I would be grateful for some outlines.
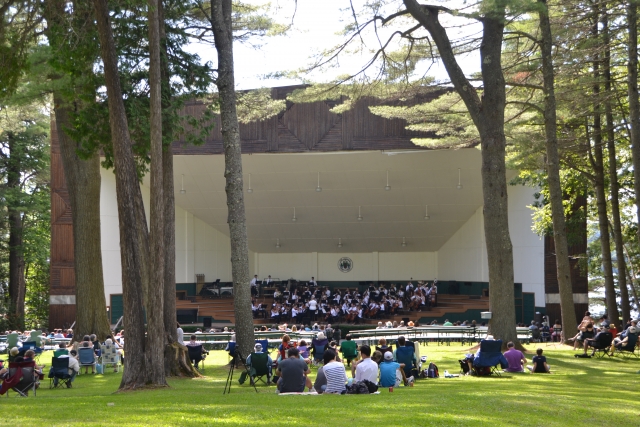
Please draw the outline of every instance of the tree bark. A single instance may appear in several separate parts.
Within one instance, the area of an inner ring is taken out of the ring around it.
[[[232,277],[234,285],[234,305],[237,345],[241,353],[245,357],[253,351],[254,336],[249,277],[249,265],[243,187],[241,148],[236,103],[233,54],[232,11],[232,0],[211,0],[211,20],[218,60],[218,76],[216,82],[220,97],[221,130],[223,138],[225,161],[225,176],[231,249]]]
[[[76,306],[80,308],[76,313],[76,335],[80,337],[95,333],[100,340],[104,340],[110,332],[110,324],[106,311],[101,245],[100,202],[100,193],[101,181],[99,152],[84,160],[77,155],[78,143],[70,138],[64,130],[71,127],[70,113],[71,109],[70,103],[66,102],[59,91],[54,91],[54,110],[58,137],[66,184],[71,205],[74,242],[74,265],[76,292]],[[79,38],[81,29],[69,29],[64,0],[51,0],[46,2],[43,12],[47,23],[46,33],[51,47],[55,50],[68,41],[65,35],[70,31],[77,33]],[[92,63],[84,67],[90,72]],[[55,75],[51,77],[56,80],[60,77]]]
[[[589,153],[592,166],[594,170],[594,184],[596,197],[601,247],[606,306],[609,319],[617,322],[619,315],[617,307],[611,255],[611,247],[608,226],[607,205],[603,151],[600,98],[600,57],[596,52],[593,59],[593,73],[595,82],[593,86],[594,101],[593,112],[593,146]],[[595,6],[592,34],[595,40],[599,35],[598,25],[600,21],[599,16],[598,6]]]
[[[626,261],[624,256],[622,231],[619,202],[619,187],[617,168],[617,161],[616,157],[614,120],[611,102],[613,96],[611,70],[611,53],[608,12],[606,2],[603,6],[604,13],[602,19],[603,42],[605,46],[603,62],[603,71],[605,94],[605,110],[606,130],[608,157],[608,170],[611,202],[612,228],[614,239],[616,255],[617,273],[616,275],[620,294],[622,314],[623,319],[629,319],[631,310],[626,279]],[[618,323],[617,320],[611,319],[612,322]]]
[[[120,390],[133,389],[144,386],[146,382],[145,355],[145,336],[142,306],[143,296],[143,271],[146,267],[143,263],[144,258],[138,235],[139,228],[146,227],[146,223],[140,222],[139,207],[142,203],[141,196],[131,144],[127,120],[117,68],[118,60],[110,24],[107,0],[94,0],[101,54],[103,61],[109,108],[110,128],[113,147],[119,222],[124,314],[127,341],[126,354],[126,366],[120,386]]]
[[[101,183],[99,154],[96,153],[86,160],[81,159],[76,155],[77,143],[67,136],[64,129],[70,126],[69,112],[61,96],[54,93],[56,125],[67,186],[71,203],[74,243],[74,264],[76,288],[76,303],[77,307],[75,333],[80,337],[94,333],[103,341],[110,333],[110,323],[106,312],[101,245],[100,212],[100,191]]]
[[[509,232],[505,154],[506,140],[504,132],[505,84],[501,64],[501,52],[505,15],[505,5],[499,2],[480,20],[483,26],[482,42],[480,47],[481,69],[484,87],[482,100],[467,79],[455,58],[455,54],[445,29],[441,25],[438,19],[438,9],[434,7],[422,6],[415,0],[404,0],[404,4],[409,12],[430,34],[437,47],[443,63],[456,90],[464,102],[476,127],[479,131],[482,150],[482,175],[484,226],[488,260],[490,289],[490,305],[493,317],[489,323],[491,333],[505,342],[512,341],[517,342],[514,297],[513,251]]]
[[[543,8],[539,12],[541,36],[541,49],[543,80],[545,97],[544,112],[546,143],[546,159],[547,175],[552,213],[553,231],[556,253],[557,277],[559,289],[562,327],[564,331],[574,330],[576,317],[571,278],[571,271],[568,250],[567,235],[563,199],[563,193],[561,185],[558,148],[556,106],[552,52],[552,36],[547,4],[547,0],[537,0]]]
[[[637,213],[637,221],[640,225],[640,105],[638,89],[638,35],[637,14],[638,4],[637,0],[629,0],[627,3],[627,23],[628,27],[627,48],[628,53],[627,76],[630,132],[634,182],[635,201]],[[640,226],[637,232],[638,239],[640,242]]]
[[[149,69],[150,105],[150,213],[150,278],[147,303],[147,346],[146,350],[148,375],[147,381],[155,385],[166,385],[164,363],[164,346],[165,342],[164,315],[164,264],[165,260],[164,241],[164,192],[162,130],[162,112],[160,46],[158,0],[148,0],[149,51],[150,61]]]
[[[7,210],[9,225],[9,285],[10,307],[8,319],[12,328],[20,330],[24,329],[26,284],[24,275],[25,265],[23,246],[23,228],[22,213],[19,208],[20,204],[16,194],[21,193],[21,165],[19,149],[17,147],[18,141],[11,135],[9,134],[7,176],[7,189],[14,193],[15,200],[7,205]]]

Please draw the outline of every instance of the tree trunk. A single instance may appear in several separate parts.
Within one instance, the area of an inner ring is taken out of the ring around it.
[[[560,175],[557,132],[556,104],[554,82],[554,73],[552,55],[552,35],[546,0],[538,0],[543,8],[539,12],[541,35],[541,44],[542,67],[545,98],[544,117],[545,122],[547,179],[549,188],[551,208],[552,212],[553,230],[556,254],[557,276],[559,290],[562,326],[564,331],[574,330],[576,317],[571,278],[571,271],[568,252],[567,234],[563,201],[563,191],[561,186]]]
[[[415,0],[404,0],[404,4],[409,12],[430,34],[437,47],[448,74],[457,92],[463,100],[480,135],[482,151],[482,175],[484,226],[489,270],[491,319],[489,327],[495,337],[504,340],[505,346],[508,341],[517,342],[514,296],[513,254],[509,231],[505,155],[506,138],[504,132],[505,84],[501,64],[501,51],[503,36],[505,12],[504,5],[494,5],[492,10],[487,12],[481,21],[483,26],[483,36],[480,49],[482,74],[484,87],[482,100],[466,77],[455,59],[455,55],[446,31],[441,25],[438,19],[439,10],[434,7],[422,6]]]
[[[94,0],[101,53],[104,65],[105,83],[107,89],[111,135],[113,147],[119,222],[124,312],[124,319],[126,330],[126,365],[119,390],[133,389],[144,386],[146,382],[145,355],[145,336],[142,306],[143,296],[143,270],[146,268],[138,234],[139,228],[146,227],[146,223],[140,222],[139,207],[142,203],[141,196],[131,144],[127,120],[117,68],[118,60],[110,24],[107,0]]]
[[[165,376],[196,377],[201,376],[190,362],[187,348],[181,343],[177,343],[177,335],[175,257],[175,202],[173,156],[171,144],[164,145],[163,156],[164,213],[164,229],[163,242],[165,259],[164,268],[164,307],[163,312],[165,335],[165,351],[164,356]],[[171,141],[174,130],[172,123],[170,76],[171,76],[168,61],[163,3],[158,1],[158,14],[161,54],[162,109],[164,113],[163,120],[163,135],[165,140]]]
[[[96,153],[86,160],[81,159],[77,154],[78,144],[67,135],[65,129],[72,127],[69,115],[71,106],[66,102],[59,91],[54,91],[54,108],[57,131],[66,184],[71,205],[74,242],[74,265],[76,292],[76,306],[80,308],[76,313],[76,335],[81,337],[95,332],[100,340],[104,340],[110,332],[110,324],[106,310],[101,245],[100,210],[100,192],[101,182],[99,153]],[[51,47],[55,50],[63,47],[68,41],[64,36],[69,31],[64,0],[51,0],[46,2],[43,12],[47,23],[46,33]],[[60,77],[55,75],[51,78],[55,80]],[[86,69],[90,72],[92,63]],[[74,28],[74,33],[82,30]]]
[[[596,196],[599,228],[601,245],[606,307],[607,312],[610,320],[618,322],[619,316],[616,301],[615,287],[613,277],[610,240],[608,227],[607,204],[603,155],[603,149],[600,101],[600,56],[596,53],[593,60],[593,70],[595,83],[593,87],[594,101],[594,108],[593,131],[592,137],[593,141],[593,148],[589,153],[592,166],[594,170],[594,184]],[[594,12],[595,15],[592,32],[595,40],[598,38],[599,13],[597,9]]]
[[[623,319],[630,319],[630,305],[629,296],[626,279],[626,264],[623,247],[623,239],[620,214],[619,201],[619,188],[615,142],[615,126],[612,109],[611,101],[613,97],[611,70],[611,52],[608,13],[606,3],[602,6],[604,11],[602,19],[603,27],[603,42],[605,46],[603,66],[604,66],[603,72],[605,92],[605,109],[606,129],[608,156],[609,163],[608,168],[611,202],[611,213],[613,221],[613,232],[616,254],[617,272],[616,276],[620,292],[622,315]],[[618,319],[610,319],[613,323],[618,324]]]
[[[146,349],[148,377],[147,381],[155,385],[166,385],[164,365],[164,346],[165,342],[164,325],[164,264],[165,260],[164,241],[164,200],[162,128],[160,41],[158,10],[158,0],[148,0],[149,53],[150,61],[149,69],[150,103],[150,214],[150,279],[146,306],[147,310],[147,345]]]
[[[9,285],[10,307],[8,319],[12,328],[20,330],[24,329],[25,304],[26,284],[24,274],[25,265],[23,249],[23,236],[22,213],[19,208],[20,202],[18,195],[21,191],[21,165],[19,149],[17,147],[18,143],[12,135],[9,134],[7,176],[7,189],[13,193],[13,201],[7,204],[7,210],[9,225]]]
[[[628,28],[627,47],[628,53],[627,78],[628,92],[630,133],[633,168],[635,199],[637,212],[637,221],[640,225],[640,106],[638,88],[638,35],[637,14],[638,4],[637,0],[629,0],[627,3],[627,22]],[[637,232],[638,239],[640,242],[640,226]]]
[[[69,112],[61,96],[54,92],[56,125],[67,186],[71,203],[74,243],[74,264],[76,288],[76,319],[75,334],[80,337],[94,333],[103,341],[110,333],[110,323],[107,315],[104,288],[101,243],[100,216],[100,191],[101,183],[99,154],[96,153],[86,160],[81,159],[76,155],[77,143],[67,136],[64,129],[70,126]]]
[[[248,250],[243,188],[241,148],[237,113],[234,74],[232,24],[232,0],[211,0],[211,18],[218,60],[218,76],[216,82],[219,91],[220,99],[221,130],[223,138],[225,161],[225,171],[229,229],[230,233],[232,272],[232,278],[234,285],[234,308],[237,345],[244,358],[253,351],[254,341],[254,332],[251,305]]]

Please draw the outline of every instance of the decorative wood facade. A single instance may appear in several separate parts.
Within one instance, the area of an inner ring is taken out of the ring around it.
[[[55,121],[51,120],[51,160],[50,164],[51,176],[51,243],[50,266],[50,294],[49,327],[69,327],[74,322],[76,314],[75,293],[74,247],[71,210],[71,206],[67,189]]]

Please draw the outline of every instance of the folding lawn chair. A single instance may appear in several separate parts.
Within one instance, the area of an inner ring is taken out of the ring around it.
[[[346,359],[348,367],[351,363],[351,361],[358,358],[358,347],[356,342],[352,340],[346,340],[341,343],[340,348],[343,358]]]
[[[56,357],[52,357],[52,364],[48,376],[50,380],[49,388],[53,389],[64,386],[70,389],[71,380],[71,376],[69,373],[69,357],[60,358]]]
[[[313,355],[313,360],[314,364],[318,364],[322,363],[323,358],[325,350],[328,346],[328,340],[325,339],[321,340],[317,340],[315,337],[312,341]]]
[[[256,381],[262,381],[265,385],[269,385],[271,382],[271,368],[268,364],[269,357],[267,353],[255,353],[251,353],[250,365],[251,384],[255,386]],[[267,378],[266,382],[264,379],[265,375]]]
[[[118,368],[120,364],[120,356],[116,347],[113,345],[108,346],[104,344],[100,345],[100,361],[103,369],[103,373],[106,372],[107,365],[113,366],[114,372],[118,372]]]
[[[205,357],[203,355],[203,348],[202,344],[194,346],[188,345],[186,346],[188,350],[189,357],[192,362],[196,368],[200,371],[204,371],[204,361]]]
[[[34,359],[38,360],[36,359],[43,353],[43,349],[37,346],[37,343],[34,341],[25,341],[27,342],[23,342],[23,344],[19,351],[19,354],[23,356],[25,352],[29,350],[33,350],[35,354],[35,355]]]
[[[80,367],[86,367],[91,366],[94,371],[95,369],[96,360],[95,353],[93,347],[79,347],[78,350],[78,355],[79,363]]]
[[[501,376],[500,370],[498,368],[498,364],[503,369],[508,367],[508,362],[501,351],[502,344],[502,340],[482,340],[480,344],[480,351],[473,361],[473,366],[476,373],[479,376],[495,374],[497,376]]]
[[[39,384],[38,380],[38,376],[35,371],[35,361],[30,361],[28,362],[11,362],[9,365],[8,374],[0,388],[0,395],[7,393],[7,397],[9,395],[8,391],[10,390],[16,392],[18,396],[24,397],[28,397],[29,391],[33,391],[33,395],[36,396],[36,390]]]
[[[417,377],[416,367],[414,362],[415,350],[413,343],[409,342],[405,342],[405,346],[398,346],[396,350],[396,361],[401,364],[405,365],[403,369],[407,378],[411,376]]]
[[[609,353],[613,339],[613,335],[609,332],[605,332],[597,335],[598,340],[591,343],[589,346],[593,348],[591,356],[594,356],[598,358],[603,358],[605,355],[610,357],[612,355]]]
[[[612,348],[612,355],[619,355],[626,359],[632,357],[636,358],[640,358],[640,349],[637,348],[638,342],[638,335],[629,333],[627,336],[629,340],[625,346],[615,346],[616,349]]]

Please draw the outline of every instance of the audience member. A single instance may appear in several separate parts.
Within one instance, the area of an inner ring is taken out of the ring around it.
[[[543,356],[543,349],[539,347],[536,351],[536,356],[533,357],[532,361],[533,365],[526,366],[532,373],[550,373],[550,368],[548,364],[545,356]]]
[[[371,359],[371,348],[367,345],[361,345],[360,348],[361,360],[356,363],[354,361],[354,365],[351,369],[355,371],[355,380],[358,381],[368,380],[375,384],[377,383],[378,379],[378,370],[379,368],[377,363]]]
[[[402,374],[402,368],[404,368],[404,364],[401,364],[394,361],[394,357],[391,352],[387,352],[383,355],[384,359],[380,364],[380,385],[383,387],[396,387],[400,385],[403,379]]]
[[[297,348],[293,347],[287,350],[287,358],[279,362],[277,370],[277,373],[279,377],[277,384],[278,389],[280,393],[299,393],[304,391],[305,386],[310,390],[314,387],[307,375],[309,372],[309,368],[305,362],[299,356],[299,352]]]
[[[510,372],[523,372],[525,364],[527,363],[527,359],[521,351],[516,349],[514,343],[510,341],[507,345],[508,350],[504,354],[509,366],[505,371]]]
[[[336,360],[337,352],[332,349],[327,349],[323,356],[323,369],[327,382],[325,393],[340,394],[344,393],[346,389],[345,384],[347,380],[346,371],[344,365]]]

